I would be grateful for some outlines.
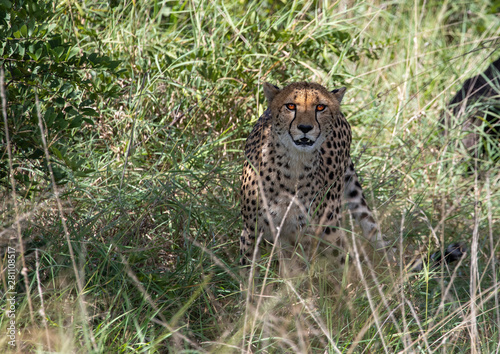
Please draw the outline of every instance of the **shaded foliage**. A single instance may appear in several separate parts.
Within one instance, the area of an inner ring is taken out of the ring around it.
[[[84,123],[93,124],[93,118],[98,115],[95,105],[97,99],[116,97],[118,89],[114,83],[115,71],[119,63],[97,53],[92,50],[85,50],[79,46],[76,36],[65,33],[53,22],[54,15],[52,2],[36,1],[29,0],[12,3],[7,0],[0,2],[0,65],[4,67],[7,108],[7,127],[2,119],[0,126],[0,185],[6,189],[10,186],[7,147],[7,130],[9,135],[13,159],[14,175],[18,192],[25,197],[37,190],[35,175],[39,175],[44,179],[49,180],[47,165],[45,161],[37,107],[38,103],[49,150],[56,183],[66,183],[71,170],[74,175],[82,176],[89,172],[84,166],[84,160],[78,151],[73,151],[71,147],[76,137],[81,133]]]

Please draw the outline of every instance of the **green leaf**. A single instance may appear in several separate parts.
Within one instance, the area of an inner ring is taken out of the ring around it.
[[[71,129],[72,128],[77,128],[81,126],[83,122],[83,119],[81,115],[77,115],[71,122],[68,127]]]
[[[113,70],[122,62],[117,60],[115,61],[110,61],[108,65],[107,65],[109,69]]]
[[[74,171],[75,176],[80,177],[86,177],[90,176],[91,172],[92,173],[96,171],[93,169],[86,169],[82,171]]]
[[[87,107],[82,109],[82,113],[83,113],[88,116],[98,116],[99,114],[92,108]]]
[[[37,60],[36,55],[36,54],[30,51],[30,52],[27,53],[32,59],[36,61]]]
[[[12,7],[12,3],[8,0],[0,0],[0,9],[10,9]]]
[[[65,60],[67,61],[77,55],[80,51],[80,49],[76,46],[69,49]]]
[[[50,149],[53,154],[58,158],[61,160],[64,160],[64,158],[62,154],[59,149],[58,149],[54,146],[53,145]]]
[[[46,27],[47,31],[47,34],[53,31],[53,30],[58,26],[54,23],[51,24],[47,26],[49,27]]]
[[[62,130],[67,128],[69,124],[66,120],[62,119],[58,121],[56,126],[58,127],[58,129]]]
[[[56,55],[58,59],[60,59],[64,53],[64,50],[65,48],[61,46],[59,46],[53,49],[53,50]]]
[[[35,33],[36,33],[37,29],[37,27],[33,21],[30,21],[28,24],[28,31],[27,36],[30,37]]]
[[[99,62],[98,59],[98,55],[95,53],[93,53],[88,56],[88,60],[94,64],[98,63]]]
[[[43,48],[39,48],[35,53],[35,60],[37,60],[37,62],[40,58],[42,54],[43,50]]]
[[[59,97],[57,98],[53,101],[56,105],[57,105],[61,107],[63,107],[64,106],[66,102],[63,98]]]
[[[21,27],[20,32],[23,37],[27,37],[27,27],[25,24]]]
[[[73,91],[73,86],[71,84],[67,83],[63,84],[65,85],[62,85],[59,91],[61,94],[68,93]],[[71,107],[70,107],[67,110],[68,112]]]
[[[45,113],[45,115],[44,116],[46,125],[50,128],[53,124],[56,118],[56,114],[53,107],[49,107]]]

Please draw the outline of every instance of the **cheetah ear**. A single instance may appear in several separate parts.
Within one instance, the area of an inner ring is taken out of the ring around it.
[[[338,89],[333,89],[335,90],[331,91],[337,99],[340,104],[342,100],[344,95],[347,88],[346,87],[342,87]]]
[[[278,87],[267,82],[264,82],[263,86],[264,92],[264,93],[269,104],[270,104],[275,97],[280,91],[280,90]]]

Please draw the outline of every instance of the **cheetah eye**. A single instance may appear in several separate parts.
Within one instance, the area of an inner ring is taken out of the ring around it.
[[[296,109],[296,105],[291,103],[284,105],[290,110],[294,110]]]
[[[320,104],[316,106],[316,110],[319,111],[323,111],[326,107],[326,105]]]

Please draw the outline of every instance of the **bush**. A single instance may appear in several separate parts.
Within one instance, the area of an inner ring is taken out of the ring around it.
[[[2,152],[0,156],[0,185],[7,190],[10,186],[9,165],[7,150],[9,143],[12,154],[12,165],[16,182],[16,192],[22,196],[27,197],[37,190],[40,182],[50,180],[42,139],[42,132],[47,142],[56,183],[62,184],[75,176],[83,176],[90,171],[84,167],[85,157],[78,151],[72,149],[75,140],[85,134],[83,128],[85,124],[92,125],[95,117],[100,114],[96,109],[96,100],[117,97],[119,87],[115,84],[116,70],[119,62],[91,51],[86,51],[79,45],[76,35],[65,33],[55,23],[52,2],[29,0],[12,3],[7,0],[0,2],[0,64],[5,74],[2,84],[6,89],[6,103],[7,125],[3,119],[0,124],[0,138]],[[39,128],[39,119],[43,125],[43,133]]]

